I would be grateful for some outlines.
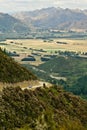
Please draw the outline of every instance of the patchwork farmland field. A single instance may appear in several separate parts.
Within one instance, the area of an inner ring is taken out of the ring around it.
[[[48,40],[34,39],[27,39],[25,40],[7,40],[3,43],[7,43],[8,46],[6,48],[14,50],[17,49],[17,51],[19,50],[21,52],[23,48],[24,47],[28,48],[43,49],[47,50],[54,49],[60,50],[61,49],[69,51],[77,51],[86,52],[87,50],[87,40],[75,40],[71,39],[73,40],[69,39],[58,39]],[[68,44],[62,44],[63,42],[66,43]],[[60,44],[56,43],[59,42],[60,42]],[[5,44],[4,46],[6,46]]]
[[[16,55],[15,59],[20,62],[22,61],[20,60],[30,55],[30,56],[33,55],[35,56],[33,57],[37,60],[33,62],[34,61],[29,61],[30,65],[31,64],[37,65],[42,63],[43,62],[39,59],[43,56],[46,55],[52,55],[57,54],[54,52],[59,51],[64,51],[62,52],[67,51],[81,53],[86,53],[87,51],[87,40],[83,40],[67,39],[50,39],[52,40],[48,39],[45,40],[41,39],[19,39],[15,40],[13,39],[9,40],[8,38],[8,40],[1,42],[0,45],[2,48],[6,48],[7,51],[14,52],[20,55],[18,58]]]

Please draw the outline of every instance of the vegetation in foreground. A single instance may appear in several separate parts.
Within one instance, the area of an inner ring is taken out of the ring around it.
[[[29,71],[28,70],[17,63],[11,58],[4,53],[6,52],[3,52],[0,48],[0,82],[2,82],[13,83],[22,81],[27,80],[33,80],[37,79],[36,76],[35,76]]]
[[[59,87],[55,86],[48,88],[44,86],[44,88],[38,88],[34,91],[25,89],[24,91],[20,88],[19,87],[13,88],[14,87],[4,88],[2,93],[0,96],[0,129],[3,130],[86,130],[87,128],[87,103],[86,101],[81,99],[78,97],[66,92]]]

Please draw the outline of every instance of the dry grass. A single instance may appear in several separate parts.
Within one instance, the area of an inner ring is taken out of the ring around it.
[[[3,88],[12,86],[15,87],[19,86],[22,90],[27,89],[35,90],[35,89],[39,87],[43,87],[43,83],[44,85],[45,83],[46,87],[50,87],[53,85],[51,83],[39,81],[40,80],[34,80],[36,81],[32,80],[30,81],[26,81],[15,83],[4,83],[0,82],[0,91],[4,90],[3,89]]]
[[[15,83],[4,83],[0,82],[0,91],[2,91],[3,87],[11,87],[9,86],[17,87],[18,86],[22,88],[27,88],[29,86],[33,86],[37,85],[38,86],[39,85],[39,81],[37,80],[34,81],[34,80],[29,81],[31,80],[27,81],[26,81]]]
[[[24,50],[23,47],[37,49],[52,50],[61,50],[74,51],[78,52],[79,51],[83,52],[87,52],[87,40],[77,40],[63,39],[54,39],[53,41],[49,42],[44,42],[43,40],[39,39],[28,39],[24,40],[8,40],[4,42],[8,44],[8,46],[5,46],[10,50],[14,50],[15,52],[15,50],[22,53],[25,52],[25,48]],[[66,42],[69,44],[58,44],[56,43],[57,41],[62,42]],[[9,43],[12,41],[17,44],[15,44]],[[27,50],[26,48],[26,52],[30,52]],[[22,44],[22,45],[19,44],[23,43]]]

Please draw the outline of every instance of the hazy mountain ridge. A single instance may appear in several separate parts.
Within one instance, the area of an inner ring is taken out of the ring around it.
[[[8,14],[2,13],[0,13],[0,31],[1,33],[5,33],[9,32],[7,33],[11,32],[15,32],[19,33],[20,32],[24,32],[28,31],[28,29],[26,25],[22,22],[19,20]]]
[[[51,7],[53,8],[48,8],[34,11],[28,12],[23,12],[17,13],[13,15],[14,17],[19,19],[24,22],[24,23],[28,25],[32,24],[32,26],[37,28],[52,29],[72,30],[77,29],[81,29],[85,30],[87,27],[87,10],[73,9],[67,9],[57,8]]]
[[[50,8],[49,8],[38,10],[26,12],[19,12],[12,15],[7,14],[3,13],[0,13],[0,33],[11,33],[9,32],[16,33],[24,33],[32,31],[32,29],[51,29],[56,30],[54,29],[63,30],[86,30],[87,26],[87,10],[82,10],[76,9],[70,10],[72,9],[68,9],[56,8],[52,7]]]

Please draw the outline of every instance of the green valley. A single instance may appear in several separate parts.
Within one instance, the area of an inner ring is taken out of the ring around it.
[[[82,2],[67,1],[61,0],[62,1],[51,0],[49,3],[49,0],[44,1],[38,0],[17,0],[12,1],[8,0],[6,1],[0,1],[0,130],[87,130],[87,9],[83,9],[86,7],[87,3],[86,1]],[[70,9],[66,8],[68,2]],[[82,6],[81,10],[77,8]],[[61,8],[56,6],[61,5]],[[63,5],[65,8],[62,8]]]

